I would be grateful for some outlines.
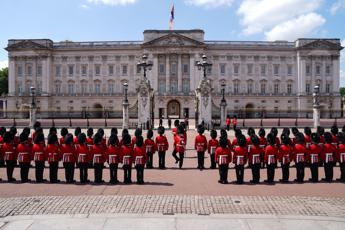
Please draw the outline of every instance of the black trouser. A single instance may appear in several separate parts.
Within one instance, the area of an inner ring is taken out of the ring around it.
[[[241,184],[243,183],[244,171],[244,165],[236,165],[235,167],[236,173],[237,183]]]
[[[183,165],[184,157],[184,152],[180,153],[179,154],[179,168],[181,169]]]
[[[331,182],[333,179],[333,169],[334,163],[332,162],[326,162],[328,163],[324,163],[325,181],[326,180],[327,182]]]
[[[49,174],[50,182],[52,183],[56,183],[58,180],[58,168],[59,162],[50,162],[49,165]]]
[[[269,183],[273,183],[274,181],[275,172],[276,164],[267,164],[267,182]]]
[[[95,183],[102,183],[102,179],[103,171],[104,164],[102,163],[94,163],[94,175]]]
[[[202,152],[197,152],[198,162],[198,167],[196,168],[200,169],[203,169],[204,167],[204,157],[205,153],[204,151]]]
[[[340,180],[343,182],[345,182],[345,162],[341,162],[343,163],[340,163],[340,169],[341,173]]]
[[[137,183],[139,184],[143,184],[144,182],[144,165],[136,165],[135,168],[136,168],[137,176]]]
[[[296,164],[296,181],[301,183],[304,181],[304,177],[305,171],[304,173],[305,169],[305,165],[304,162],[299,162],[297,163]]]
[[[148,158],[146,163],[146,167],[150,169],[153,168],[153,154],[151,152],[147,152],[147,154]]]
[[[74,181],[74,174],[75,166],[74,168],[75,163],[71,162],[66,162],[64,163],[63,163],[65,170],[65,174],[66,182],[69,183],[73,183]]]
[[[220,181],[223,182],[227,182],[228,180],[228,164],[221,164],[219,165],[219,169]]]
[[[117,175],[118,165],[117,163],[115,164],[111,164],[109,165],[110,173],[110,183],[112,183],[113,184],[118,182]]]
[[[21,182],[23,183],[28,182],[28,175],[30,166],[30,162],[20,162],[19,164],[20,168]]]
[[[35,161],[35,172],[36,182],[39,182],[37,183],[43,182],[43,175],[44,171],[45,163],[44,161]]]
[[[86,183],[88,179],[88,163],[78,163],[78,165],[80,173],[80,182],[82,183]]]
[[[180,160],[178,156],[177,155],[177,151],[174,149],[172,153],[172,155],[174,158],[176,162]]]
[[[255,163],[257,164],[253,164],[251,165],[252,173],[252,182],[255,183],[259,183],[260,179],[260,171],[261,163]]]
[[[131,180],[131,172],[132,168],[131,165],[123,165],[124,175],[124,183],[129,183],[133,182]]]
[[[14,160],[6,160],[6,169],[7,173],[8,181],[12,181],[14,179],[13,176],[13,172],[16,165],[16,161]]]
[[[160,151],[159,153],[158,151],[159,159],[159,167],[160,169],[164,169],[165,167],[165,158],[166,152],[164,151]]]
[[[214,169],[216,168],[215,155],[216,154],[210,154],[210,156],[211,168]]]
[[[289,180],[289,173],[290,163],[285,163],[287,164],[281,164],[282,174],[282,181],[284,182],[288,182]]]
[[[261,153],[260,156],[261,164],[261,168],[264,168],[265,167],[264,154],[265,153]]]
[[[318,182],[319,178],[318,180],[318,173],[319,163],[317,162],[318,163],[314,163],[310,164],[311,177],[311,181],[314,182]]]

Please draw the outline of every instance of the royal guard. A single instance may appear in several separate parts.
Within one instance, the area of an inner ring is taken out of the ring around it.
[[[0,150],[3,144],[4,144],[3,138],[5,131],[6,133],[6,129],[5,127],[1,127],[0,130]],[[1,156],[2,153],[0,153],[0,157],[1,155],[0,160],[0,167],[3,167],[5,165],[4,161],[3,156]],[[0,180],[1,182],[1,178]]]
[[[25,127],[22,132],[23,133],[25,133],[27,135],[28,139],[28,143],[30,146],[31,148],[33,145],[33,140],[30,136],[30,134],[31,132],[29,127]]]
[[[117,146],[119,146],[120,145],[118,137],[118,130],[115,126],[114,128],[111,128],[110,135],[111,136],[115,136],[116,138],[115,137],[116,145]],[[109,146],[110,145],[109,140],[108,141],[107,145]]]
[[[277,135],[278,135],[278,131],[276,127],[272,127],[270,132],[274,135],[275,139],[275,144],[278,148],[280,144],[280,140]]]
[[[135,166],[137,174],[137,184],[144,184],[144,172],[145,164],[147,159],[146,150],[143,141],[143,137],[141,136],[137,136],[136,139],[136,146],[133,151],[134,157]]]
[[[134,133],[134,137],[133,135],[131,143],[133,148],[135,148],[136,143],[136,139],[138,136],[142,136],[142,129],[140,128],[136,128],[135,132]]]
[[[80,172],[80,183],[85,183],[89,182],[88,177],[88,167],[91,156],[89,149],[86,142],[86,135],[83,133],[79,133],[76,147],[77,164],[79,168]]]
[[[251,136],[251,141],[252,145],[248,152],[248,161],[252,171],[252,180],[249,182],[256,184],[258,184],[260,181],[260,177],[261,157],[263,150],[260,146],[260,141],[258,136],[254,135]]]
[[[233,163],[235,164],[236,176],[237,180],[236,183],[239,184],[243,184],[244,170],[244,166],[246,163],[247,158],[248,150],[246,139],[244,135],[241,135],[237,137],[238,147],[234,148],[233,153],[234,151],[233,158]]]
[[[120,142],[120,146],[123,146],[124,145],[123,140],[123,139],[125,135],[129,135],[129,133],[128,129],[123,129],[122,132],[121,141]]]
[[[174,138],[174,147],[179,155],[179,168],[181,169],[183,165],[183,162],[186,149],[185,135],[184,128],[182,125],[180,125],[177,130],[177,134]]]
[[[267,145],[267,141],[265,135],[266,137],[266,133],[264,128],[260,128],[258,134],[259,135],[260,147],[262,150],[264,150]],[[264,157],[264,151],[262,151],[261,155],[260,156],[261,164],[261,168],[264,168],[265,164]]]
[[[94,133],[93,128],[89,127],[87,130],[87,137],[86,141],[87,145],[89,148],[90,150],[93,144],[93,135]]]
[[[167,149],[168,151],[169,145],[166,137],[164,134],[165,130],[163,126],[159,126],[161,127],[158,127],[158,133],[159,135],[157,136],[155,141],[156,143],[159,159],[159,168],[161,169],[165,169],[165,156]]]
[[[133,149],[131,145],[131,138],[129,134],[124,134],[123,138],[122,139],[123,144],[121,148],[121,150],[120,161],[121,161],[123,165],[124,175],[124,182],[125,184],[129,184],[132,183],[131,176],[132,167],[133,155]]]
[[[1,148],[1,153],[6,164],[6,167],[8,182],[13,182],[17,180],[13,177],[14,166],[15,167],[16,166],[17,158],[17,153],[15,147],[13,143],[13,133],[9,132],[5,132],[3,138],[4,143]]]
[[[17,147],[18,157],[18,161],[20,168],[21,181],[22,183],[26,183],[30,181],[28,178],[30,163],[33,158],[32,152],[32,148],[28,141],[28,134],[23,132],[20,135],[20,143]]]
[[[219,143],[217,139],[217,131],[213,129],[210,132],[211,139],[209,140],[208,145],[208,152],[210,155],[211,166],[210,167],[211,169],[215,169],[216,168],[215,153],[216,149],[219,147]]]
[[[119,142],[117,137],[118,136],[114,134],[109,137],[107,151],[106,149],[106,154],[109,166],[110,174],[110,183],[112,184],[116,184],[119,182],[117,176],[118,165],[120,160],[120,151]]]
[[[32,141],[34,141],[37,133],[38,128],[40,130],[42,130],[41,125],[41,123],[37,121],[36,121],[33,126],[34,131],[32,135]]]
[[[304,136],[306,147],[309,148],[309,145],[310,147],[312,141],[311,140],[311,136],[312,132],[310,127],[305,127],[304,130]]]
[[[296,144],[294,145],[293,154],[293,159],[295,163],[296,171],[296,177],[295,182],[302,183],[303,183],[304,179],[305,169],[306,158],[307,154],[307,150],[305,146],[304,137],[305,136],[301,133],[297,133],[295,137],[295,140]]]
[[[325,130],[323,127],[319,126],[317,128],[317,132],[319,135],[320,137],[320,141],[319,143],[322,147],[325,142],[324,136]]]
[[[311,136],[311,141],[312,141],[308,151],[307,157],[307,161],[309,164],[310,169],[311,173],[311,179],[310,177],[309,181],[316,183],[314,182],[318,182],[318,171],[320,158],[322,151],[322,149],[320,145],[319,146],[320,139],[319,135],[316,133],[312,133]]]
[[[297,127],[292,127],[291,129],[293,136],[294,136],[292,140],[292,144],[295,145],[297,142],[296,138],[299,133],[300,133]]]
[[[249,147],[252,143],[251,142],[251,136],[255,135],[255,131],[254,128],[250,127],[249,127],[247,131],[248,138],[247,136],[246,140],[247,144]]]
[[[80,127],[76,127],[74,133],[73,144],[76,145],[78,144],[78,137],[81,132],[81,128]]]
[[[57,135],[52,133],[48,137],[48,144],[46,150],[48,156],[47,160],[49,164],[49,175],[50,183],[56,183],[60,182],[58,179],[58,171],[59,163],[62,158],[61,152],[59,147]]]
[[[232,120],[233,128],[235,130],[236,130],[237,124],[237,116],[234,116]]]
[[[103,171],[105,159],[105,152],[104,145],[102,141],[102,136],[99,132],[95,134],[94,139],[94,144],[92,147],[91,151],[91,155],[93,160],[94,172],[95,183],[99,184],[104,182],[104,180],[102,180]]]
[[[175,120],[174,123],[174,128],[172,129],[173,139],[174,141],[174,139],[177,134],[177,127],[178,127],[180,123],[179,120]],[[179,160],[178,156],[177,155],[176,149],[174,147],[173,149],[172,156],[173,156],[175,160],[175,164],[177,164]]]
[[[227,131],[225,129],[221,129],[220,132],[220,136],[226,138],[227,140],[227,147],[231,150],[233,145],[231,143],[230,139],[228,137]],[[241,134],[241,130],[237,129],[239,132],[237,132]],[[236,139],[235,137],[234,141]],[[236,135],[236,130],[235,133]]]
[[[337,126],[335,125],[334,124],[331,128],[332,142],[332,143],[336,148],[338,145],[338,141],[337,137],[339,130]]]
[[[63,127],[60,132],[61,138],[60,136],[59,143],[61,145],[62,145],[66,142],[64,142],[67,134],[68,134],[68,129],[64,127]]]
[[[106,139],[105,135],[104,130],[103,128],[99,128],[97,131],[97,134],[98,132],[101,136],[101,143],[105,151],[106,147]]]
[[[201,170],[205,169],[204,168],[204,164],[205,152],[207,149],[207,140],[205,136],[203,134],[205,130],[204,126],[198,125],[197,130],[197,131],[199,135],[196,136],[195,139],[194,147],[197,152],[198,161],[198,165],[197,168]]]
[[[34,144],[32,148],[33,156],[34,156],[35,168],[35,173],[36,181],[37,183],[41,183],[45,181],[43,178],[45,164],[46,158],[47,160],[47,155],[46,151],[44,134],[42,133],[37,133],[36,138],[35,136]]]
[[[221,137],[220,136],[219,145],[221,146],[217,147],[217,148],[215,152],[215,162],[218,164],[219,170],[220,179],[217,181],[222,184],[227,184],[228,182],[228,168],[229,164],[231,161],[231,152],[230,148],[227,147],[227,138]]]
[[[284,183],[290,182],[289,181],[289,171],[291,159],[291,156],[293,152],[293,148],[291,144],[291,140],[288,134],[289,133],[282,133],[281,138],[281,142],[283,143],[279,146],[279,150],[278,159],[280,161],[282,172],[282,179],[279,180]]]
[[[56,127],[50,127],[49,130],[48,136],[51,135],[57,135],[57,131]]]
[[[10,132],[12,136],[12,139],[15,149],[19,143],[20,143],[19,138],[17,135],[17,128],[15,127],[11,127],[10,130]]]
[[[242,135],[242,131],[238,128],[236,128],[234,132],[235,132],[235,136],[232,142],[232,148],[238,147],[238,137]],[[222,129],[221,131],[221,136],[222,134]]]
[[[61,150],[63,158],[62,159],[65,170],[66,183],[71,184],[71,183],[75,183],[74,177],[75,165],[77,159],[75,148],[73,144],[73,135],[69,133],[65,135],[65,138],[63,146],[62,144]]]
[[[326,177],[321,180],[328,182],[332,182],[333,178],[333,168],[336,161],[335,160],[336,152],[337,152],[336,148],[332,143],[332,137],[331,133],[327,132],[325,134],[324,132],[325,145],[324,143],[322,154],[321,152],[321,157],[324,163],[324,168],[325,176]]]
[[[339,143],[337,151],[337,159],[340,165],[340,170],[341,174],[339,179],[338,180],[344,183],[345,181],[345,133],[343,132],[342,132],[338,134],[338,141]]]
[[[151,169],[153,168],[153,156],[156,150],[156,146],[154,141],[153,138],[153,132],[150,128],[147,132],[147,137],[144,143],[144,145],[146,149],[147,159],[146,168]]]
[[[225,122],[227,131],[230,131],[231,121],[231,119],[229,115],[227,115]]]
[[[272,132],[267,135],[267,138],[268,144],[265,148],[265,150],[264,159],[267,166],[267,180],[265,180],[265,182],[270,183],[274,183],[275,169],[277,165],[278,148],[276,144],[276,137],[274,131],[272,134]]]

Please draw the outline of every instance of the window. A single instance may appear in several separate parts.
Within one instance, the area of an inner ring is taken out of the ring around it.
[[[42,67],[43,66],[39,65],[37,67],[37,76],[42,76]]]
[[[109,94],[113,94],[114,90],[114,85],[112,84],[108,84],[108,92]]]
[[[287,72],[288,76],[291,76],[292,74],[292,65],[288,65],[287,68]]]
[[[62,76],[61,75],[61,66],[59,65],[58,64],[55,68],[55,75],[58,77]]]
[[[309,75],[311,74],[310,65],[306,65],[306,75],[310,76]]]
[[[274,66],[274,75],[277,76],[279,75],[279,66],[280,65],[276,64]]]
[[[330,67],[328,64],[326,67],[326,75],[329,76],[331,72]]]
[[[69,65],[68,68],[68,70],[69,76],[73,76],[74,72],[74,66],[73,65]]]
[[[261,94],[266,94],[266,83],[261,83],[260,87],[261,89]]]
[[[263,64],[261,66],[261,76],[266,76],[266,66],[267,65]]]
[[[114,74],[114,66],[113,65],[109,65],[108,68],[108,75],[111,76]]]
[[[22,66],[18,66],[17,69],[17,74],[20,78],[21,77],[23,73],[22,68]]]
[[[253,73],[253,64],[248,64],[247,67],[247,73],[248,75],[252,75]]]
[[[96,94],[100,94],[100,83],[96,83],[95,86],[95,92]]]
[[[126,69],[128,69],[127,65],[122,65],[122,75],[127,75],[128,70]]]
[[[239,75],[239,64],[234,64],[234,74],[235,76]]]
[[[83,94],[87,93],[87,83],[82,83],[81,86],[81,94]]]
[[[330,84],[328,82],[326,85],[326,93],[330,93]]]
[[[189,72],[189,65],[187,64],[183,64],[183,72],[184,74],[188,74]]]
[[[316,75],[320,75],[321,73],[321,66],[317,65],[316,68]]]
[[[100,65],[96,65],[95,68],[95,75],[98,76],[100,75],[101,70],[100,69]]]
[[[56,94],[60,94],[61,92],[61,85],[60,84],[56,84],[55,87],[55,92]]]
[[[310,84],[308,82],[306,85],[306,93],[309,94],[310,94]]]
[[[252,94],[253,92],[253,83],[251,82],[249,82],[247,88],[247,92],[248,94]]]
[[[23,87],[21,83],[19,84],[18,85],[18,94],[22,94],[23,92]]]
[[[240,83],[236,82],[234,84],[234,94],[238,94],[239,92],[239,84]]]
[[[42,83],[43,82],[39,81],[37,83],[37,93],[39,96],[42,92]]]
[[[189,84],[189,80],[185,79],[184,78],[182,86],[183,88],[183,92],[184,94],[188,94],[190,90]]]
[[[165,74],[165,65],[163,64],[159,64],[159,74]]]
[[[293,84],[289,83],[287,85],[287,94],[291,94],[292,92],[292,85]]]
[[[177,67],[176,63],[172,63],[171,66],[171,74],[176,74],[177,72]]]
[[[166,88],[165,81],[164,80],[160,80],[159,83],[159,93],[165,93],[166,92]]]
[[[84,65],[82,67],[82,76],[86,76],[87,74],[87,67],[88,66]]]
[[[27,69],[27,74],[28,76],[32,76],[32,66],[28,66]]]
[[[177,81],[172,81],[171,84],[171,90],[170,88],[171,93],[176,94],[178,89]]]
[[[224,64],[220,64],[220,73],[221,75],[225,75],[226,71],[226,65]]]
[[[276,83],[274,85],[274,94],[279,94],[279,85],[280,84]]]
[[[69,83],[68,86],[68,94],[70,95],[74,94],[74,84],[73,83]]]

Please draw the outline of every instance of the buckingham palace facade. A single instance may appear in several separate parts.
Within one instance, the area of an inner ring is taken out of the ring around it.
[[[339,112],[341,100],[339,92],[340,58],[340,39],[299,39],[294,42],[280,41],[271,42],[263,41],[204,41],[204,30],[195,30],[145,30],[143,41],[74,42],[70,41],[57,42],[47,39],[10,39],[6,48],[9,58],[9,92],[7,96],[7,111],[27,117],[31,101],[30,87],[35,86],[36,91],[37,117],[83,117],[87,115],[95,117],[122,117],[123,83],[128,82],[129,113],[131,117],[137,116],[138,99],[137,88],[143,74],[137,66],[143,54],[148,55],[148,60],[153,64],[152,69],[147,72],[147,77],[154,91],[154,116],[188,117],[192,118],[196,115],[195,91],[204,73],[195,64],[205,53],[213,67],[206,71],[212,87],[212,116],[220,116],[221,85],[225,86],[225,98],[227,102],[226,114],[250,117],[296,117],[312,117],[312,95],[314,86],[318,85],[320,89],[321,117],[327,117]]]

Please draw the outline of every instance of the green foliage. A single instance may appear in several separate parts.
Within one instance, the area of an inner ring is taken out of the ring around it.
[[[8,92],[8,68],[4,68],[0,70],[0,95],[5,94],[9,93]]]
[[[345,87],[341,87],[340,90],[340,92],[341,96],[345,96]]]

